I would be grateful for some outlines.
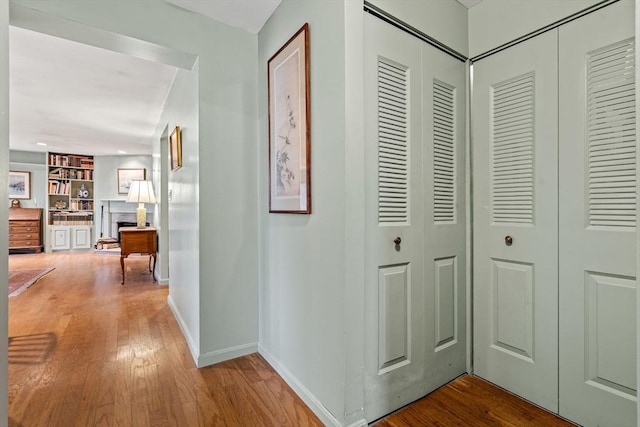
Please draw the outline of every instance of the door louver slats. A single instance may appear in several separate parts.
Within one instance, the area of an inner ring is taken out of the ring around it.
[[[378,216],[380,224],[390,224],[407,223],[409,219],[408,205],[409,201],[408,160],[409,151],[408,142],[408,74],[406,69],[399,65],[379,59],[378,64]]]
[[[498,84],[492,87],[492,113],[491,178],[492,222],[497,223],[533,223],[534,217],[534,111],[535,104],[534,95],[534,75],[530,73]]]
[[[635,227],[636,219],[636,164],[635,87],[635,43],[631,40],[602,48],[587,55],[587,114],[588,174],[589,185],[588,206],[590,226],[622,227],[629,228]]]
[[[456,220],[456,185],[455,178],[456,174],[455,143],[455,88],[434,79],[433,86],[433,136],[434,150],[433,154],[434,204],[434,223],[439,224],[454,224]]]

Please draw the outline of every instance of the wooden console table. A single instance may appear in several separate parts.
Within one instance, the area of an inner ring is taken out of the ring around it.
[[[122,272],[122,285],[125,281],[125,273],[124,260],[128,255],[133,253],[146,254],[150,255],[149,262],[149,268],[152,273],[153,281],[156,282],[155,271],[157,251],[157,233],[155,228],[151,227],[142,228],[132,227],[121,227],[119,230],[121,238],[120,244],[121,248],[121,254],[120,261]],[[153,259],[153,269],[151,266],[151,259]]]

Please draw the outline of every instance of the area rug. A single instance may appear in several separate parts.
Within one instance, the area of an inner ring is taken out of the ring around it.
[[[20,294],[42,277],[54,269],[54,267],[49,268],[29,269],[11,270],[9,271],[8,284],[8,289],[9,297],[14,297]]]

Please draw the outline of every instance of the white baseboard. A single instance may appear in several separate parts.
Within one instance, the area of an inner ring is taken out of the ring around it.
[[[306,387],[265,348],[259,344],[258,351],[265,359],[293,390],[322,422],[327,426],[344,427],[344,424],[337,419]],[[363,419],[362,422],[352,423],[349,427],[363,426],[368,425]]]
[[[168,278],[166,279],[161,279],[157,280],[158,285],[162,286],[166,286],[169,285],[169,280]]]
[[[258,343],[250,343],[214,351],[200,355],[197,360],[197,367],[200,368],[222,362],[239,357],[255,353],[258,351]]]
[[[167,298],[167,302],[174,316],[175,317],[185,339],[195,364],[197,367],[198,359],[198,349],[179,311],[173,301],[170,294]]]

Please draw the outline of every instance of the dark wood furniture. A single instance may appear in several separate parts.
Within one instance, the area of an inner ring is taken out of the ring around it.
[[[9,253],[26,252],[32,252],[39,253],[43,250],[42,241],[42,209],[38,208],[12,208],[9,208]]]
[[[122,271],[122,285],[125,281],[125,274],[124,259],[130,254],[134,253],[150,255],[149,262],[149,269],[152,273],[153,281],[156,282],[155,271],[157,251],[157,233],[155,228],[151,227],[142,228],[132,227],[121,227],[119,230],[121,238],[120,244],[121,252],[120,262]],[[150,265],[153,258],[153,267]]]

